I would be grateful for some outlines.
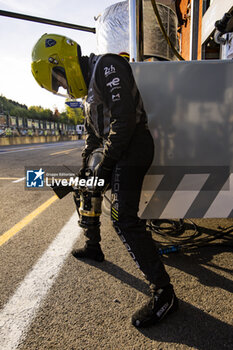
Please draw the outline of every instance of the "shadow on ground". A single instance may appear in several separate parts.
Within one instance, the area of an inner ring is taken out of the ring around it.
[[[207,350],[232,349],[233,339],[233,327],[227,323],[211,315],[214,311],[212,304],[209,312],[209,304],[207,295],[207,303],[202,309],[194,306],[180,299],[180,306],[178,312],[171,315],[160,324],[146,329],[136,330],[150,340],[163,343],[171,343],[171,347],[178,348],[177,346],[188,346],[200,350]],[[162,259],[166,265],[172,267],[196,278],[195,285],[201,284],[202,286],[215,287],[220,290],[233,293],[233,284],[230,275],[232,272],[228,255],[224,255],[224,261],[222,261],[222,254],[232,252],[232,233],[224,236],[219,234],[219,230],[198,226],[199,231],[196,236],[201,244],[203,236],[203,242],[199,248],[183,250],[175,254],[164,255]],[[142,293],[149,296],[149,289],[147,284],[142,280],[132,275],[119,266],[109,261],[105,261],[102,263],[97,263],[85,260],[85,262],[92,266],[101,270]],[[217,316],[221,317],[222,310],[221,307],[225,306],[230,316],[230,305],[225,305],[222,295],[214,289],[217,296],[220,300],[220,305],[216,299]],[[208,237],[218,238],[218,241],[211,239],[208,243]],[[188,224],[185,229],[190,229],[193,227]],[[195,298],[198,306],[198,295]],[[204,292],[200,285],[200,293]],[[217,243],[222,242],[222,245],[214,245]],[[213,300],[213,294],[209,300]]]
[[[161,324],[147,329],[138,330],[145,336],[152,340],[160,342],[165,342],[188,345],[190,347],[201,350],[207,350],[232,349],[233,339],[233,329],[230,325],[215,318],[186,302],[180,301],[180,306],[179,311],[170,316],[169,319],[164,320]]]

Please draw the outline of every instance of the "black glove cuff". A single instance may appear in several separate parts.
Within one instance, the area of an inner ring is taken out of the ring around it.
[[[106,156],[104,156],[103,160],[101,162],[101,166],[107,170],[110,170],[108,171],[112,170],[112,169],[114,166],[116,162],[116,161]]]
[[[87,157],[83,157],[82,160],[82,168],[86,168],[87,164]]]

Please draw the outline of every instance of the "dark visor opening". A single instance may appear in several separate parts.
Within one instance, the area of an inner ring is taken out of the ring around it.
[[[58,92],[59,87],[64,87],[61,81],[60,82],[61,77],[63,79],[65,79],[67,87],[68,87],[68,85],[64,68],[60,67],[54,67],[52,71],[52,90]],[[67,89],[68,91],[68,88]]]

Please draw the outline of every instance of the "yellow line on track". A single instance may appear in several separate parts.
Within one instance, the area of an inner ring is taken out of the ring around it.
[[[52,153],[50,155],[62,154],[63,153],[67,154],[73,150],[77,150],[77,148],[72,148],[74,149],[70,149],[58,152]]]
[[[0,180],[17,180],[21,178],[15,177],[0,177]]]
[[[27,225],[35,218],[45,210],[53,203],[59,198],[55,195],[56,196],[53,196],[28,215],[10,229],[0,236],[0,246],[2,245],[11,238],[22,229]]]

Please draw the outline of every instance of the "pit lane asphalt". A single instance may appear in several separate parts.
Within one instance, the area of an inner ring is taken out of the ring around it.
[[[19,350],[67,350],[111,350],[132,349],[136,350],[167,349],[231,349],[233,341],[232,316],[232,254],[228,248],[208,248],[192,253],[182,253],[163,257],[180,301],[180,310],[157,326],[142,330],[135,329],[130,323],[131,314],[147,300],[148,288],[142,275],[133,262],[112,228],[108,217],[102,216],[102,246],[107,260],[102,263],[78,261],[68,254],[51,287],[48,291],[35,314],[18,347]],[[73,197],[69,194],[66,198],[56,201],[8,241],[0,247],[1,275],[0,292],[3,311],[16,290],[57,236],[74,212]],[[67,143],[0,147],[0,178],[24,178],[24,166],[44,165],[73,165],[79,163],[83,141],[65,142]],[[4,233],[52,196],[51,191],[26,191],[24,181],[14,183],[10,180],[0,180],[1,198],[1,233]],[[233,224],[233,220],[215,219],[196,220],[198,224],[204,227],[216,228],[220,224],[226,227]],[[51,153],[74,149],[67,154],[61,153],[51,156]],[[83,239],[78,238],[74,246],[82,246]],[[19,307],[16,303],[15,310],[16,315]],[[0,326],[4,327],[0,319]]]

